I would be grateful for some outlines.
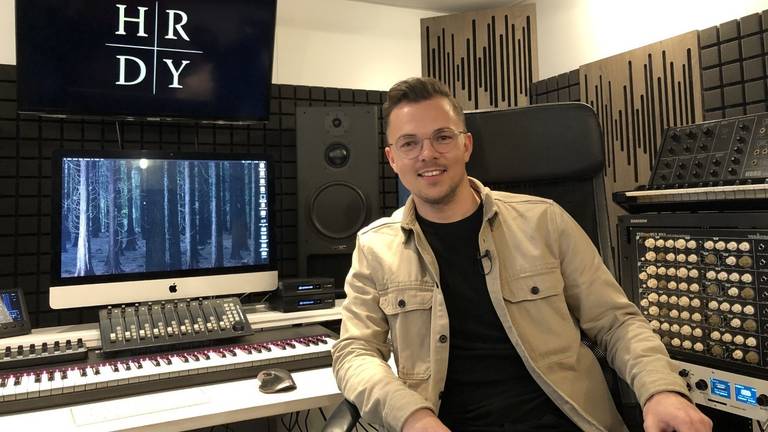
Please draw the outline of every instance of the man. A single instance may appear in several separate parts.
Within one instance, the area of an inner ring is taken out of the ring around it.
[[[333,368],[340,388],[368,420],[396,431],[518,431],[624,430],[599,366],[591,351],[580,343],[580,328],[605,351],[612,366],[633,388],[643,406],[646,431],[711,431],[711,422],[688,401],[685,383],[677,376],[661,342],[609,273],[588,237],[560,206],[547,199],[491,191],[467,175],[465,167],[472,150],[472,135],[466,132],[462,110],[440,82],[427,78],[414,78],[397,83],[389,92],[384,108],[388,145],[385,150],[389,163],[412,194],[405,206],[389,218],[382,218],[360,231],[345,289],[348,297],[342,309],[341,337],[333,349]],[[390,355],[389,335],[397,368],[396,375],[386,362]]]

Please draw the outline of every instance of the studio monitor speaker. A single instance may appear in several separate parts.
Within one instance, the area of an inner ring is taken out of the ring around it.
[[[357,107],[303,107],[297,109],[297,186],[298,264],[300,277],[333,277],[338,290],[343,290],[343,283],[349,268],[357,231],[379,216],[379,173],[378,120],[377,108],[373,106]]]

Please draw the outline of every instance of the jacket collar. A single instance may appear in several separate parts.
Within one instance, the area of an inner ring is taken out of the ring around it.
[[[468,176],[467,178],[473,190],[480,195],[483,205],[483,220],[492,224],[497,213],[497,209],[493,197],[491,189],[485,186],[478,180]],[[412,196],[409,196],[403,208],[401,223],[401,227],[404,235],[403,244],[409,239],[411,233],[418,228],[418,223],[416,217],[416,207]]]

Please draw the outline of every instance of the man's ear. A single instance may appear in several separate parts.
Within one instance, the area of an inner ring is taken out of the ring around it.
[[[391,167],[396,174],[399,174],[398,171],[396,162],[394,156],[393,151],[391,146],[386,146],[384,149],[387,159]]]
[[[464,134],[464,142],[463,146],[464,156],[465,163],[469,161],[473,148],[473,138],[472,134],[468,132],[468,133]]]

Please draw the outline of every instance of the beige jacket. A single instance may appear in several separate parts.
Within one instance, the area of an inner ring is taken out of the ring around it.
[[[494,264],[486,278],[491,301],[509,337],[532,376],[555,403],[583,430],[621,431],[626,429],[613,403],[598,362],[589,349],[580,342],[580,328],[604,350],[611,365],[634,390],[642,405],[652,394],[668,390],[688,394],[683,380],[677,375],[662,343],[610,274],[587,235],[565,211],[549,199],[492,191],[471,178],[471,186],[483,196],[483,222],[478,240],[481,251],[489,250]],[[343,305],[340,338],[333,348],[333,369],[341,392],[356,405],[367,420],[399,432],[405,419],[419,407],[439,411],[441,391],[445,384],[450,340],[448,315],[441,290],[438,264],[415,218],[415,207],[411,199],[391,217],[380,219],[360,231],[345,288],[348,297]],[[397,370],[396,376],[386,362],[390,356],[390,334]]]

